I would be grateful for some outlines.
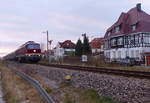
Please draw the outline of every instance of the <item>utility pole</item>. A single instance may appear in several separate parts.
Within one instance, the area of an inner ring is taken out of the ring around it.
[[[47,46],[46,55],[49,60],[49,50],[48,43],[49,39],[48,30],[46,32],[42,32],[42,33],[46,33],[47,37],[47,41],[46,42]]]
[[[49,63],[50,61],[50,56],[49,56],[51,52],[50,53],[51,47],[49,48],[49,44],[51,46],[52,40],[49,41],[49,35],[48,30],[45,32],[42,33],[46,33],[47,37],[47,42],[46,40],[47,44],[47,51],[46,49],[47,53],[46,56],[47,56]]]
[[[46,31],[47,37],[47,53],[49,49],[48,44],[49,39],[48,30]]]

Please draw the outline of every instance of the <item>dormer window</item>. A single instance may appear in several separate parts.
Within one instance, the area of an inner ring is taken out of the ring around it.
[[[107,34],[109,37],[112,32],[112,30],[108,31],[108,34]]]
[[[109,31],[108,34],[108,36],[112,33]]]
[[[120,31],[120,26],[121,25],[115,27],[115,33],[121,32]]]
[[[135,24],[131,25],[132,32],[133,30],[134,32],[137,28],[137,24]]]

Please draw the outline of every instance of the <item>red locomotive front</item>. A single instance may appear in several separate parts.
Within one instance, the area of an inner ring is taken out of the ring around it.
[[[22,62],[36,62],[40,61],[41,57],[41,53],[40,44],[36,43],[33,41],[29,41],[27,42],[18,48],[15,52],[15,56],[11,57],[12,58],[17,61]]]
[[[30,43],[25,46],[26,50],[25,57],[26,61],[31,61],[36,62],[40,60],[41,58],[41,52],[40,45],[37,43]]]

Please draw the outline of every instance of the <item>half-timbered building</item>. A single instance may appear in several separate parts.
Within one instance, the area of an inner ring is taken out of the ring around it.
[[[105,49],[104,53],[105,57],[111,61],[116,60],[118,61],[124,59],[129,58],[133,58],[139,61],[143,61],[144,59],[144,58],[143,54],[146,52],[150,52],[150,15],[145,12],[141,9],[141,4],[137,4],[135,8],[133,8],[126,13],[122,13],[116,23],[115,23],[109,28],[108,28],[104,37],[105,41],[104,48]]]

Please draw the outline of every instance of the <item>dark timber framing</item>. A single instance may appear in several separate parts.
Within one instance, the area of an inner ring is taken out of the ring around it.
[[[142,47],[150,47],[150,33],[137,33],[135,34],[130,34],[121,36],[113,37],[110,38],[106,40],[105,45],[106,49],[121,48],[127,48]],[[118,43],[122,42],[121,43],[121,44]]]

